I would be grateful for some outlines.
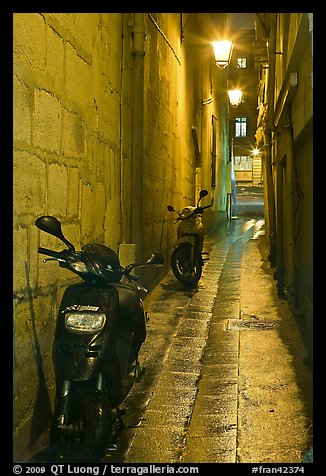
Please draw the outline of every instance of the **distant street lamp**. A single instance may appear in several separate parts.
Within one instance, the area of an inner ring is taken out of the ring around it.
[[[233,107],[236,107],[241,103],[242,99],[242,91],[238,89],[233,89],[235,90],[229,90],[228,93],[230,102]]]
[[[230,61],[232,53],[233,47],[232,41],[224,40],[222,41],[216,41],[212,42],[213,49],[214,51],[215,62],[217,66],[221,69],[223,69],[227,67]]]

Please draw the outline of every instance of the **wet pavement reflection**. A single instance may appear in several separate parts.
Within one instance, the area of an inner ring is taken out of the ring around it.
[[[197,287],[191,290],[185,288],[178,282],[170,271],[144,302],[149,317],[147,333],[147,338],[141,350],[140,359],[145,371],[140,382],[136,383],[131,393],[121,408],[125,410],[123,427],[116,426],[115,436],[102,460],[104,462],[180,462],[185,449],[186,436],[194,409],[202,370],[202,358],[206,347],[209,356],[208,336],[211,325],[212,313],[218,290],[226,286],[225,303],[232,310],[235,296],[231,291],[236,285],[239,272],[239,261],[243,246],[265,222],[260,218],[242,218],[221,223],[218,227],[205,237],[204,251],[209,253],[210,258],[205,264],[202,277]],[[45,447],[30,457],[31,461],[50,461],[47,452],[47,434],[44,434],[38,444]],[[232,366],[232,348],[223,350],[222,357]],[[233,428],[232,424],[212,420],[211,424],[224,429],[226,424]],[[233,254],[238,252],[237,262],[227,257],[233,248]],[[232,375],[227,368],[228,379]],[[217,398],[229,400],[221,395]],[[206,401],[213,403],[212,397]],[[220,373],[219,380],[224,377]],[[151,449],[149,453],[148,442]]]
[[[246,278],[253,293],[244,298],[241,289],[244,255],[249,243],[259,239],[264,234],[264,220],[255,207],[253,215],[244,208],[237,218],[221,223],[205,237],[204,251],[208,252],[209,260],[205,263],[202,276],[196,288],[188,291],[178,282],[170,271],[145,299],[144,304],[149,317],[146,341],[141,349],[140,360],[146,371],[135,386],[122,407],[125,411],[123,427],[116,427],[115,436],[101,462],[134,463],[247,462],[260,457],[259,461],[273,461],[274,456],[266,446],[266,431],[275,430],[274,440],[279,438],[281,424],[288,418],[289,411],[298,416],[297,433],[291,447],[284,450],[281,458],[295,458],[300,461],[300,446],[307,436],[304,429],[307,410],[300,401],[299,392],[294,383],[296,375],[287,355],[287,350],[279,336],[279,303],[271,298],[264,302],[263,294],[268,292],[271,276],[261,284],[260,258],[256,258],[256,268],[250,268],[250,258],[247,254]],[[264,384],[267,369],[271,374],[271,384],[276,390],[272,400],[281,399],[278,407],[279,421],[265,420],[276,413],[270,409],[270,394],[266,392]],[[271,346],[265,357],[267,368],[256,376],[257,364],[262,366],[258,349]],[[247,449],[243,442],[251,441],[253,428],[258,443],[260,437],[260,455],[253,446]],[[277,383],[283,379],[291,391],[286,397],[276,392],[283,387]],[[286,313],[285,303],[280,312],[294,336],[294,328]],[[304,352],[297,337],[291,338],[298,357]],[[34,461],[47,461],[46,450],[33,456]],[[294,401],[290,411],[282,404],[284,398]],[[309,377],[303,372],[304,385],[309,386]],[[255,286],[263,291],[259,298],[254,291]],[[281,364],[268,367],[269,360],[274,360]],[[261,401],[253,405],[256,390]],[[262,419],[260,413],[264,408],[268,408]],[[251,247],[252,257],[259,251]],[[272,437],[268,444],[277,447]],[[252,378],[257,380],[254,386],[249,384]],[[252,295],[257,302],[250,306]],[[257,314],[249,314],[251,307]],[[240,330],[245,330],[242,338]],[[282,354],[286,365],[282,364]],[[275,358],[272,351],[275,345]]]
[[[142,381],[135,386],[126,403],[125,427],[120,433],[116,450],[108,452],[103,461],[134,463],[139,462],[174,462],[187,461],[187,452],[193,453],[191,444],[199,445],[200,430],[195,432],[195,441],[191,436],[194,412],[198,395],[198,385],[202,377],[202,357],[210,358],[210,346],[220,349],[219,358],[224,367],[221,374],[222,367],[213,369],[214,377],[219,384],[223,381],[224,393],[211,391],[206,401],[205,405],[211,408],[211,415],[200,419],[202,425],[211,424],[225,438],[226,428],[228,439],[234,433],[236,420],[228,422],[225,418],[225,409],[229,407],[231,397],[236,399],[236,393],[230,384],[237,371],[232,359],[236,362],[237,357],[234,353],[234,342],[227,343],[223,335],[218,336],[212,326],[212,317],[217,294],[220,288],[225,308],[233,316],[239,303],[238,288],[242,250],[248,240],[263,226],[264,222],[260,217],[252,219],[243,219],[233,220],[222,224],[205,238],[205,251],[209,252],[210,258],[204,267],[203,274],[197,288],[189,291],[184,289],[175,279],[171,271],[145,301],[149,317],[147,339],[141,351],[141,360],[146,369]],[[219,405],[220,411],[216,413],[216,404],[224,399],[224,405]],[[216,336],[223,341],[215,341]]]

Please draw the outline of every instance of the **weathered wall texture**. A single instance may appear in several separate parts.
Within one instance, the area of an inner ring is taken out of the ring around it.
[[[297,317],[312,361],[313,295],[313,132],[313,15],[309,13],[273,13],[263,15],[270,31],[270,42],[275,41],[274,53],[269,55],[269,62],[275,64],[275,72],[268,78],[263,71],[260,92],[260,115],[267,103],[272,120],[271,127],[271,168],[273,172],[273,183],[271,189],[265,191],[275,199],[276,228],[275,232],[277,245],[276,276],[278,290],[288,301],[290,308]],[[274,96],[273,100],[268,100],[261,86],[272,91]]]
[[[54,381],[51,360],[51,345],[57,310],[64,287],[76,279],[72,274],[59,268],[56,263],[43,264],[37,253],[38,245],[58,250],[62,247],[58,240],[38,231],[34,225],[35,219],[42,214],[54,215],[61,220],[64,233],[77,248],[88,242],[104,243],[119,252],[119,245],[132,242],[132,218],[137,206],[132,185],[134,128],[142,126],[143,142],[142,210],[140,215],[143,239],[143,254],[146,258],[154,250],[161,250],[168,260],[176,234],[175,226],[165,207],[171,202],[177,209],[194,202],[200,188],[207,188],[215,203],[205,221],[211,226],[225,217],[225,164],[228,156],[226,127],[221,116],[227,111],[224,95],[225,76],[217,74],[209,41],[213,39],[204,25],[212,22],[211,14],[193,14],[182,36],[179,13],[144,14],[144,104],[142,124],[135,124],[133,30],[135,14],[129,13],[21,13],[13,14],[14,90],[14,236],[14,428],[15,454],[21,453],[37,437],[52,409]],[[216,116],[218,133],[217,142],[216,186],[211,188],[212,134],[212,115]],[[201,157],[200,163],[196,162],[191,126],[197,127]]]
[[[29,420],[38,401],[47,406],[44,416],[50,411],[48,391],[53,385],[53,374],[51,370],[51,344],[58,301],[63,287],[75,277],[52,264],[44,266],[37,253],[39,234],[33,223],[40,214],[51,214],[62,220],[64,232],[77,247],[88,241],[106,242],[118,250],[120,214],[120,130],[119,113],[121,97],[120,69],[121,65],[122,27],[121,14],[102,15],[96,14],[32,14],[14,14],[14,267],[15,314],[14,359],[14,421],[16,434],[28,421],[33,427],[28,429],[32,440],[43,421]],[[42,234],[41,245],[61,249],[58,241]]]
[[[173,224],[175,216],[167,211],[166,207],[169,203],[179,210],[188,204],[193,204],[197,201],[199,189],[206,188],[211,192],[205,203],[214,198],[214,206],[203,216],[208,229],[224,218],[226,193],[225,189],[226,163],[228,155],[227,122],[228,105],[226,94],[226,72],[218,71],[212,59],[211,41],[214,37],[214,14],[184,14],[184,24],[190,19],[182,35],[180,28],[180,14],[170,13],[168,14],[152,14],[152,18],[145,16],[146,23],[144,98],[145,105],[144,134],[144,219],[144,247],[149,251],[153,243],[157,243],[164,254],[168,254],[176,237],[176,228]],[[213,114],[217,120],[216,128],[218,136],[216,140],[217,169],[216,173],[217,183],[216,187],[211,187],[212,177],[212,118]],[[192,132],[192,127],[196,127],[200,154],[200,164],[196,158]]]
[[[284,107],[284,119],[281,119],[275,137],[279,144],[277,159],[282,162],[284,182],[283,198],[284,208],[284,248],[285,284],[291,309],[297,314],[302,326],[305,338],[312,359],[313,279],[313,131],[312,123],[313,119],[312,44],[312,14],[295,13],[291,14],[278,14],[277,21],[277,37],[276,50],[284,53],[276,55],[276,76],[275,100],[276,108],[284,99],[284,92],[288,87],[290,74],[297,73],[297,82],[295,86],[290,87],[288,100]],[[289,221],[289,213],[293,214]]]

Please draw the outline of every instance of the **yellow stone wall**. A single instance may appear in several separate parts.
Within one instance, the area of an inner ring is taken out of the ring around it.
[[[132,151],[133,110],[133,31],[134,13],[14,13],[13,18],[14,155],[13,159],[14,181],[13,227],[14,271],[14,437],[16,454],[23,452],[38,435],[52,410],[54,381],[51,359],[52,339],[58,306],[65,286],[75,281],[74,275],[58,267],[56,263],[43,263],[37,252],[38,246],[62,250],[62,242],[37,230],[34,224],[36,217],[45,214],[54,215],[61,220],[64,234],[78,248],[88,242],[105,243],[118,252],[120,243],[131,243],[131,220],[134,204],[131,189],[133,168]],[[199,189],[207,188],[215,204],[205,218],[208,229],[225,216],[225,166],[228,154],[227,141],[227,107],[224,98],[225,75],[219,73],[212,61],[211,39],[204,26],[212,14],[194,14],[182,36],[179,13],[158,13],[151,18],[144,13],[144,37],[143,201],[142,220],[144,257],[154,250],[161,250],[168,260],[176,235],[176,228],[165,207],[171,202],[178,209],[196,200]],[[211,128],[212,114],[218,119],[217,184],[215,190],[211,188]],[[191,132],[191,126],[196,126],[200,140],[201,164],[196,163]],[[204,35],[204,40],[198,41],[199,35]],[[211,103],[202,105],[210,97]]]

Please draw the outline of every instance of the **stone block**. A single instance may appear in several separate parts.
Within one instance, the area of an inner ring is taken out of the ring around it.
[[[35,387],[38,383],[41,369],[45,381],[53,379],[52,359],[51,352],[54,327],[54,322],[52,318],[52,312],[51,297],[47,296],[40,296],[32,301],[23,301],[15,306],[15,321],[13,345],[14,373],[14,397],[22,401],[30,399],[31,404],[35,401]],[[22,407],[27,403],[21,403]],[[31,385],[32,381],[36,385]]]
[[[38,253],[39,241],[39,232],[38,228],[34,224],[34,219],[28,231],[29,238],[28,242],[29,252],[28,257],[29,255],[29,265],[28,269],[29,283],[31,289],[35,288],[37,284],[37,279],[38,273],[39,263],[42,258]]]
[[[67,41],[66,48],[66,93],[69,100],[73,102],[75,106],[77,106],[82,109],[86,108],[88,103],[92,103],[92,87],[91,66],[82,58],[78,54],[77,50]]]
[[[67,223],[62,226],[62,228],[63,232],[66,237],[76,248],[76,249],[80,248],[80,228],[79,224],[71,223]],[[68,270],[70,276],[71,275],[73,274],[69,271]],[[60,270],[63,271],[65,270]]]
[[[15,74],[14,78],[13,89],[13,107],[15,112],[14,116],[13,125],[13,136],[14,140],[23,141],[30,145],[31,137],[31,124],[32,100],[32,95],[30,90],[26,84],[24,84]]]
[[[119,256],[120,262],[122,266],[126,266],[131,263],[135,263],[136,261],[136,244],[132,244],[122,243],[120,244],[119,245]]]
[[[26,287],[26,278],[27,266],[28,260],[27,261],[28,252],[28,237],[26,228],[19,227],[13,230],[13,288],[15,292],[22,290]]]
[[[120,227],[118,225],[120,221],[120,216],[119,195],[114,196],[108,203],[106,208],[105,219],[105,224],[104,228],[105,232],[104,244],[113,248],[115,252],[118,252],[118,244],[121,240]]]
[[[49,165],[48,188],[48,213],[57,217],[66,215],[68,193],[67,192],[67,177],[68,173],[67,170],[67,166],[54,163]]]
[[[94,229],[95,237],[102,239],[104,238],[104,225],[106,206],[106,202],[105,189],[103,184],[98,182],[96,185],[94,201]]]
[[[55,31],[51,28],[48,27],[47,32],[47,55],[46,60],[47,70],[47,74],[51,76],[55,90],[63,90],[64,80],[64,39]]]
[[[80,189],[79,184],[80,178],[79,173],[79,169],[76,167],[70,167],[68,173],[68,218],[77,218],[79,209],[79,191]]]
[[[20,56],[23,60],[28,62],[35,69],[44,71],[46,66],[46,27],[44,19],[42,15],[38,13],[13,13],[13,40],[14,52]]]
[[[65,109],[63,109],[63,116],[62,139],[62,151],[65,156],[72,157],[80,157],[84,154],[85,148],[85,127],[84,123],[82,119],[77,113],[68,111]]]
[[[60,149],[62,116],[61,106],[59,100],[53,95],[47,91],[40,89],[35,89],[35,107],[33,119],[33,145],[38,147],[44,150],[53,152],[59,154]]]
[[[24,151],[15,151],[14,156],[13,181],[13,196],[14,200],[13,204],[14,210],[19,216],[25,214],[32,212],[36,214],[42,214],[45,210],[46,188],[46,165],[41,159],[36,156]]]
[[[91,238],[94,227],[94,198],[91,185],[87,184],[83,184],[81,187],[81,208],[82,212],[81,216],[82,232],[82,241],[86,242]]]

